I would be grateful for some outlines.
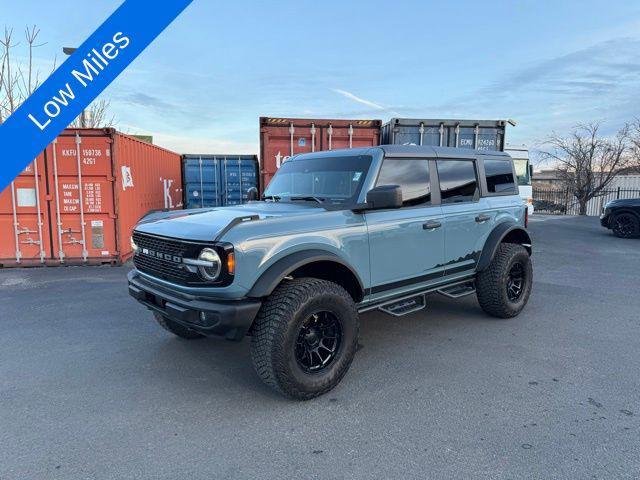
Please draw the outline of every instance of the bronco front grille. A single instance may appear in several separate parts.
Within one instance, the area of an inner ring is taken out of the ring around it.
[[[189,271],[182,262],[182,258],[197,258],[200,251],[205,245],[186,242],[179,240],[153,236],[133,231],[133,239],[138,247],[138,253],[134,255],[133,261],[136,268],[145,273],[161,279],[182,284],[200,284],[204,283],[198,275]]]

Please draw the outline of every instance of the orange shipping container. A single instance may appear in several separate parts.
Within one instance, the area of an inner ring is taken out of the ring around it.
[[[262,187],[265,188],[282,163],[295,154],[319,151],[374,146],[379,144],[381,120],[302,119],[298,118],[282,118],[260,117],[260,170]]]
[[[88,264],[121,263],[131,256],[130,237],[133,225],[150,210],[182,208],[181,160],[180,155],[109,129],[66,129],[0,196],[0,265],[13,266],[41,264]]]

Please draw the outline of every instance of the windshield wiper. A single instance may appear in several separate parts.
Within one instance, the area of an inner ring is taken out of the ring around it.
[[[313,196],[294,196],[289,198],[291,199],[289,200],[296,201],[296,200],[303,201],[315,201],[318,203],[322,204],[325,200],[324,198]]]
[[[263,200],[269,200],[269,199],[275,202],[278,202],[281,198],[280,196],[274,195],[265,195],[264,197],[263,195]]]

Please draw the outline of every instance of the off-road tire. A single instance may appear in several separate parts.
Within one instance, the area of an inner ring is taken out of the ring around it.
[[[526,249],[519,244],[503,243],[499,246],[494,258],[488,267],[477,275],[476,282],[476,293],[481,308],[490,315],[501,318],[510,318],[519,314],[526,304],[530,295],[533,278],[533,271],[530,257]],[[521,293],[517,300],[513,301],[509,298],[507,286],[509,281],[509,272],[516,263],[522,265],[524,273],[524,282]]]
[[[171,320],[156,312],[154,312],[154,316],[157,322],[162,328],[175,335],[181,338],[191,340],[198,339],[206,337],[205,336],[179,324]]]
[[[611,222],[612,231],[618,238],[634,238],[640,236],[640,223],[637,217],[630,213],[621,213],[614,216]],[[621,221],[627,222],[626,229],[622,229]]]
[[[340,286],[332,282],[311,278],[301,278],[290,280],[284,280],[264,302],[256,317],[251,334],[251,356],[254,367],[259,377],[268,385],[284,395],[300,400],[307,400],[326,393],[337,385],[348,370],[356,352],[359,326],[357,309],[351,296]],[[301,328],[306,319],[318,311],[327,311],[340,321],[341,340],[332,361],[319,372],[306,373],[296,359],[296,343]]]

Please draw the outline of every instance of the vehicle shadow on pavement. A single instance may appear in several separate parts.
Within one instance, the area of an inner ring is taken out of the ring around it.
[[[490,317],[481,310],[474,295],[454,300],[436,294],[427,296],[427,306],[424,310],[402,317],[395,317],[379,312],[368,312],[360,316],[360,344],[353,366],[344,383],[338,386],[336,391],[344,392],[355,388],[354,380],[367,382],[368,378],[378,372],[377,364],[407,361],[413,358],[415,350],[438,351],[451,346],[452,342],[464,339],[480,324],[499,331],[503,323],[510,321]],[[155,349],[146,356],[155,364],[146,381],[167,383],[166,388],[188,392],[216,396],[222,392],[240,397],[250,394],[277,401],[289,401],[264,385],[253,371],[250,354],[250,339],[246,338],[239,343],[213,338],[188,341],[174,337],[161,331]],[[404,381],[411,382],[418,373],[414,370],[406,370]],[[430,363],[426,361],[420,376],[429,375]],[[402,384],[403,379],[395,379]]]

